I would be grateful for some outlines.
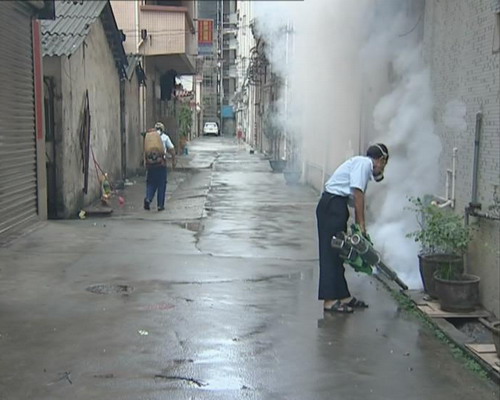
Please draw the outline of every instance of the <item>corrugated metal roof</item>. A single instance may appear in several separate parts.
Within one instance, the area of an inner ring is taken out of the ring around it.
[[[62,1],[55,1],[56,20],[42,20],[42,48],[43,56],[54,56],[71,55],[82,44],[89,32],[91,26],[100,16],[107,3],[105,0],[97,1],[79,1],[66,0]]]

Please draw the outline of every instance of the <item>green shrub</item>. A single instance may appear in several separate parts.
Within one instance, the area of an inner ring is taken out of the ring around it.
[[[433,204],[426,198],[423,200],[419,198],[410,198],[409,200],[412,204],[411,208],[417,215],[417,220],[420,227],[418,230],[407,234],[407,237],[413,238],[416,242],[420,243],[422,250],[422,254],[443,254],[464,255],[472,238],[472,226],[464,224],[464,218],[455,213],[451,209],[445,208],[440,208]]]
[[[419,226],[418,230],[408,233],[406,236],[413,239],[421,245],[421,255],[440,254],[448,254],[463,257],[472,238],[473,227],[464,223],[464,218],[448,208],[440,208],[432,203],[430,197],[418,198],[409,198],[412,205],[410,209],[416,213]],[[438,273],[442,278],[450,279],[458,275],[459,273],[453,263],[443,263]]]

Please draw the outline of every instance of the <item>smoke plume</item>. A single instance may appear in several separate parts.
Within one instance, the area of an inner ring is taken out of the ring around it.
[[[300,2],[256,2],[258,29],[268,44],[268,56],[274,71],[288,81],[288,97],[286,102],[280,101],[281,108],[277,118],[285,129],[298,129],[303,138],[303,157],[307,160],[324,159],[323,166],[329,173],[347,157],[365,152],[368,144],[382,141],[389,147],[390,159],[385,172],[385,180],[380,184],[370,183],[367,194],[369,224],[368,229],[385,262],[397,271],[410,287],[420,287],[417,254],[420,248],[405,235],[416,229],[416,216],[408,210],[408,197],[426,194],[438,194],[438,158],[441,151],[441,142],[434,132],[433,113],[433,101],[430,73],[424,63],[421,49],[423,14],[423,1],[389,1],[384,2],[331,0],[306,1]],[[283,50],[286,46],[277,31],[286,24],[293,26],[293,48],[288,63],[284,63]],[[449,120],[452,125],[461,124],[459,104],[451,104]],[[287,104],[287,118],[283,118],[283,103]],[[307,145],[312,141],[321,143],[315,148]]]

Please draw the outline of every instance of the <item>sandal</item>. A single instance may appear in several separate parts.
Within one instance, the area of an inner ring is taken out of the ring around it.
[[[347,303],[343,303],[339,300],[333,304],[330,308],[324,308],[324,311],[328,312],[341,313],[346,314],[353,313],[354,311]]]
[[[361,300],[356,299],[358,298],[352,297],[352,298],[348,303],[347,301],[346,305],[353,308],[368,308],[369,306],[368,304]]]

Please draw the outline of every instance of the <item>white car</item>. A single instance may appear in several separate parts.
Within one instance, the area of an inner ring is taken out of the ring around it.
[[[206,135],[219,135],[219,131],[218,126],[216,122],[206,122],[204,125],[203,130],[203,134]]]

